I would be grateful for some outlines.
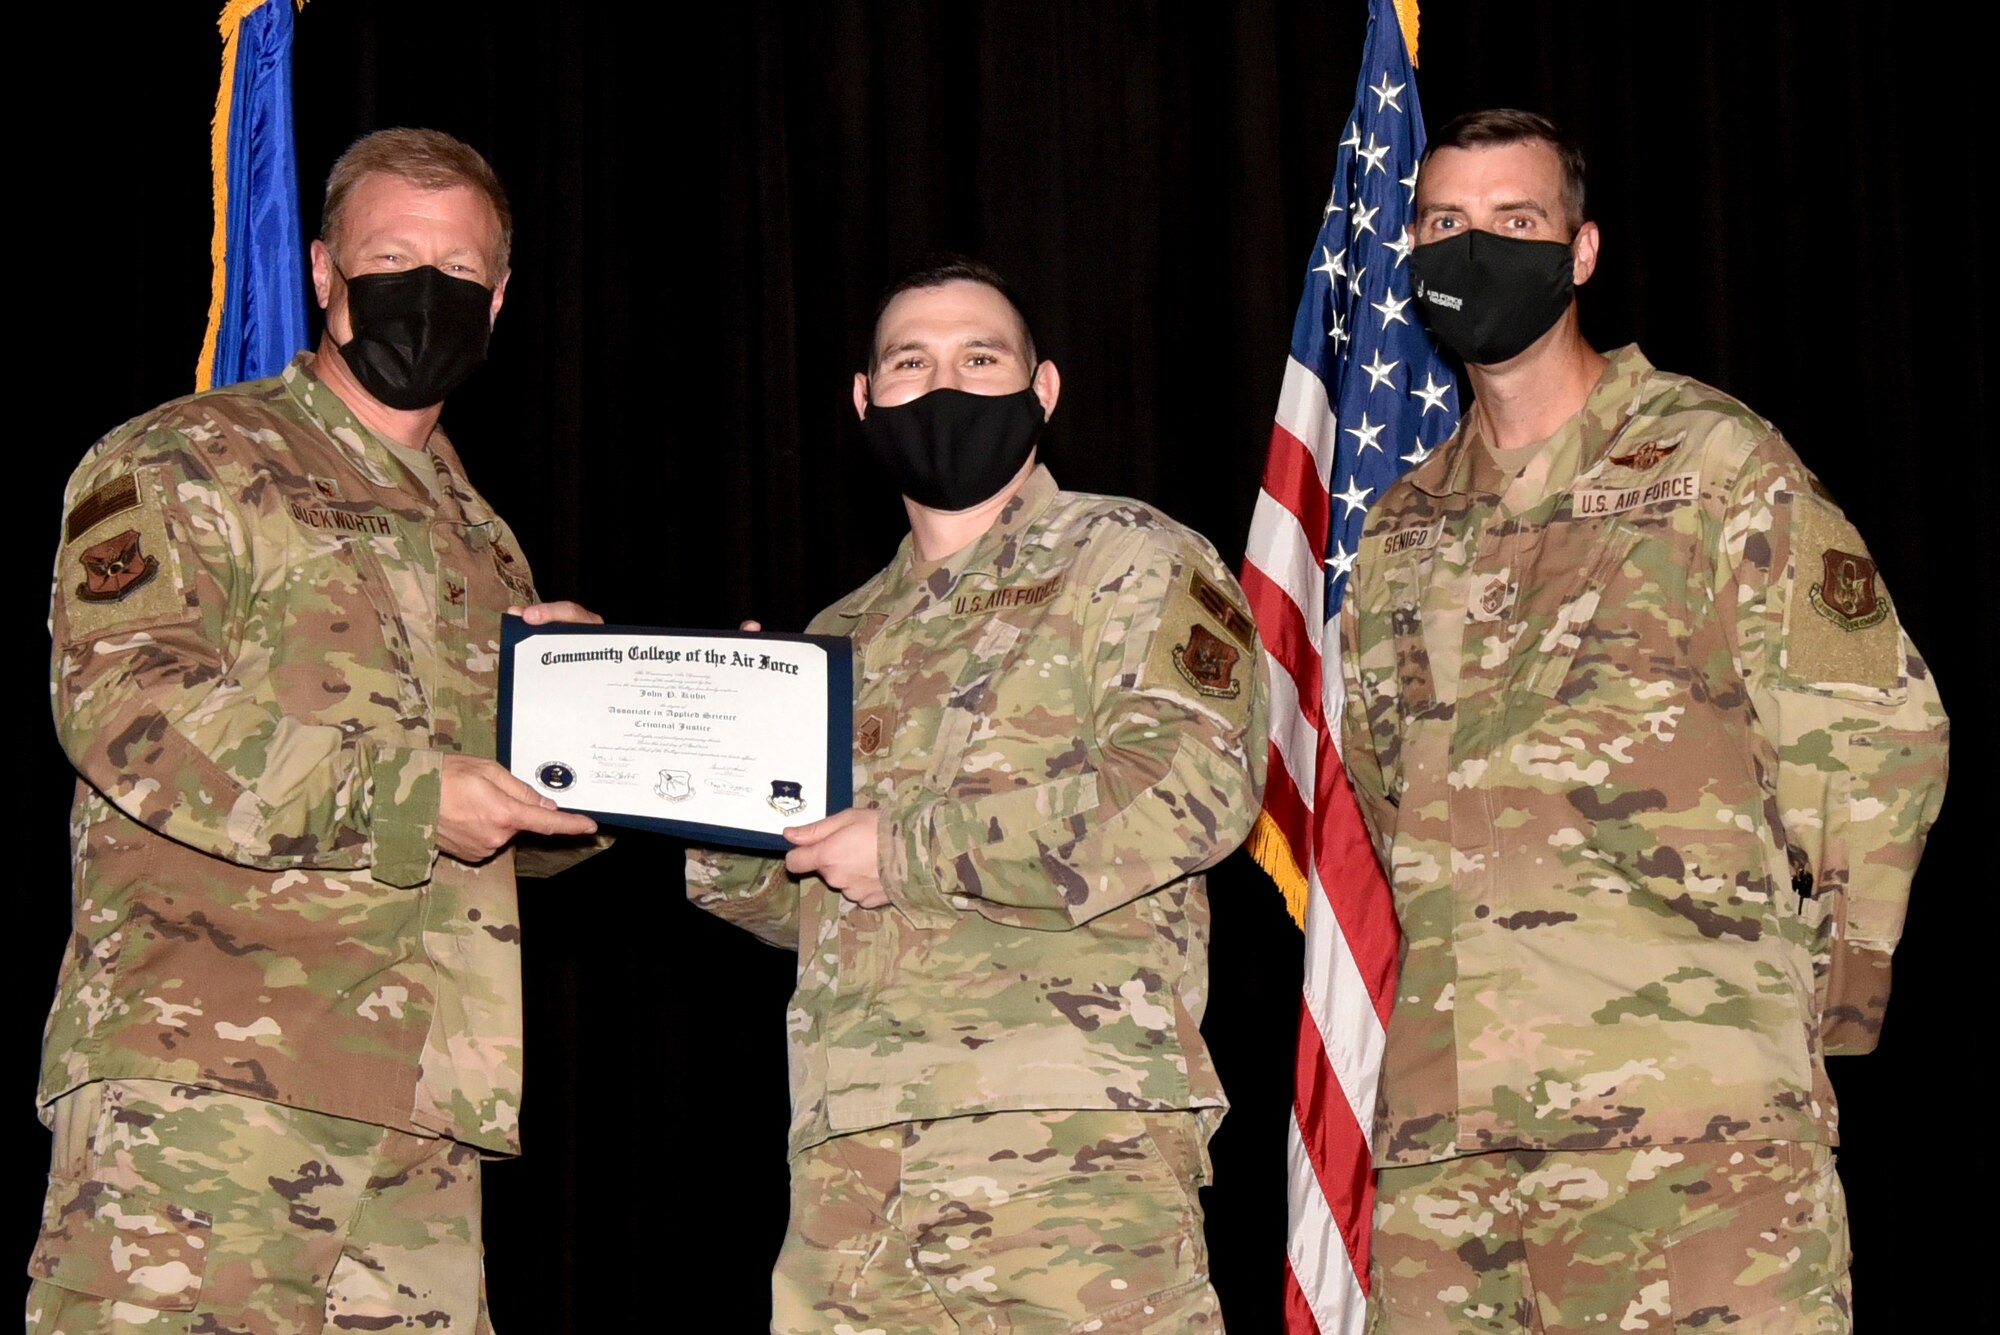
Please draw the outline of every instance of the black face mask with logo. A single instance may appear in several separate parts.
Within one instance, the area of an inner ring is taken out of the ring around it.
[[[903,495],[930,509],[951,513],[971,508],[997,494],[1021,468],[1038,442],[1047,420],[1041,404],[1031,386],[1011,395],[981,395],[943,387],[892,408],[871,404],[861,424],[863,437],[896,481]]]
[[[1528,241],[1470,229],[1459,235],[1413,248],[1409,261],[1415,281],[1415,295],[1426,322],[1441,341],[1469,365],[1493,365],[1517,356],[1555,324],[1570,303],[1573,293],[1573,242]]]
[[[346,277],[348,312],[354,335],[338,351],[363,388],[385,406],[402,410],[416,410],[440,403],[485,359],[490,335],[492,290],[474,281],[452,277],[431,265],[400,271]]]

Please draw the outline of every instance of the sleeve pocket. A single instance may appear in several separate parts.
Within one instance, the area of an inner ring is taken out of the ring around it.
[[[29,1264],[30,1275],[61,1288],[158,1311],[191,1311],[200,1299],[212,1222],[207,1214],[145,1194],[120,1190],[98,1181],[51,1177],[39,1236]]]

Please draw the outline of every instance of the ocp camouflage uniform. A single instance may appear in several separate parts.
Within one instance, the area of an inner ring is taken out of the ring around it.
[[[1832,1146],[1838,1123],[1823,1056],[1874,1047],[1910,880],[1943,790],[1946,724],[1932,680],[1898,622],[1859,536],[1772,427],[1717,390],[1654,370],[1635,347],[1617,351],[1581,413],[1542,446],[1507,459],[1469,423],[1371,508],[1342,616],[1345,760],[1392,888],[1405,941],[1374,1132],[1383,1188],[1378,1247],[1439,1198],[1398,1200],[1398,1169],[1476,1154],[1763,1142]],[[1717,1273],[1707,1301],[1732,1323],[1769,1302],[1802,1300],[1752,1284],[1744,1272]],[[1625,1330],[1665,1328],[1666,1314],[1584,1293]],[[1820,1246],[1824,1283],[1844,1286],[1844,1238]],[[1626,1283],[1641,1267],[1620,1264],[1604,1284]],[[1689,1280],[1671,1299],[1674,1316],[1687,1314]],[[1561,1303],[1546,1293],[1539,1319],[1555,1322]],[[1432,1236],[1439,1248],[1470,1246],[1449,1232]]]
[[[808,1180],[881,1178],[866,1159],[890,1140],[903,1168],[958,1184],[922,1207],[976,1213],[1007,1202],[1030,1163],[1062,1166],[1022,1246],[1067,1287],[1047,1308],[1023,1302],[1032,1278],[962,1243],[912,1247],[908,1267],[966,1329],[1035,1329],[1095,1315],[1107,1329],[1216,1329],[1195,1199],[1204,1142],[1226,1104],[1198,1027],[1206,1002],[1208,907],[1201,871],[1239,845],[1255,819],[1262,779],[1265,691],[1257,641],[1234,581],[1203,539],[1137,502],[1061,492],[1039,467],[985,536],[945,561],[921,563],[907,541],[890,567],[811,623],[813,632],[853,636],[856,804],[880,811],[880,872],[889,907],[861,910],[815,877],[795,879],[773,860],[696,851],[688,859],[688,894],[699,905],[799,954],[799,981],[790,1010],[795,1205],[787,1256],[780,1261],[778,1329],[870,1330],[870,1314],[828,1290],[787,1303],[801,1236],[852,1235],[851,1219],[818,1219]],[[1120,1222],[1118,1195],[1125,1173],[1090,1174],[1121,1161],[1177,1188],[1159,1216],[1174,1236],[1142,1236]],[[1005,1120],[1021,1111],[1082,1110],[1075,1126]],[[1150,1290],[1160,1247],[1175,1254],[1174,1279]],[[940,1166],[926,1157],[943,1138],[965,1157]],[[851,1272],[830,1283],[847,1291],[882,1279]],[[1003,1148],[1042,1135],[1040,1151]]]
[[[97,443],[69,481],[52,608],[54,718],[79,777],[72,819],[74,929],[48,1025],[39,1097],[52,1125],[55,1101],[93,1081],[156,1081],[217,1091],[501,1154],[517,1152],[521,1025],[515,864],[511,851],[475,867],[439,853],[435,840],[443,756],[493,753],[500,612],[536,597],[515,538],[472,488],[442,432],[420,453],[389,444],[363,427],[299,357],[279,376],[173,402],[118,429]],[[173,1294],[151,1293],[119,1254],[148,1246],[148,1218],[197,1205],[155,1202],[88,1208],[104,1185],[64,1176],[62,1144],[32,1271],[74,1292],[175,1309],[201,1302],[200,1257],[220,1268],[217,1245],[196,1251],[194,1277]]]

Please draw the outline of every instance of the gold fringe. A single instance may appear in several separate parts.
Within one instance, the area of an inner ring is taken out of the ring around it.
[[[217,103],[211,126],[211,163],[214,218],[211,241],[212,286],[208,318],[195,375],[197,391],[210,390],[226,285],[226,250],[228,209],[227,154],[234,79],[242,20],[268,0],[226,0],[218,19],[223,46]],[[294,0],[295,12],[302,12],[307,0]]]
[[[223,44],[219,90],[211,130],[211,162],[214,220],[211,241],[212,286],[209,313],[195,374],[196,391],[210,390],[226,284],[226,248],[228,212],[227,149],[240,26],[243,19],[266,0],[226,0],[218,20]]]
[[[1395,0],[1395,6],[1413,68],[1418,64],[1418,48],[1420,23],[1419,14],[1419,0]]]
[[[1299,928],[1304,930],[1309,890],[1308,880],[1295,861],[1288,842],[1269,812],[1261,812],[1246,845],[1253,858],[1275,881],[1283,895],[1288,913]]]

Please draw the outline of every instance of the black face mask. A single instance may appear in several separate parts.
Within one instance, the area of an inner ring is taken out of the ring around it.
[[[1020,469],[1038,441],[1047,419],[1032,386],[1010,395],[982,395],[941,387],[899,406],[887,407],[871,404],[862,422],[863,437],[894,478],[904,496],[928,508],[946,512],[966,510],[997,494]]]
[[[438,404],[485,359],[490,334],[492,290],[474,281],[448,276],[436,267],[425,266],[402,271],[345,277],[352,336],[338,351],[360,384],[381,403],[394,409],[413,410]]]
[[[1461,235],[1415,247],[1409,255],[1418,303],[1429,328],[1468,365],[1498,364],[1515,357],[1551,328],[1571,302],[1573,290],[1573,243],[1523,240],[1470,229]]]

